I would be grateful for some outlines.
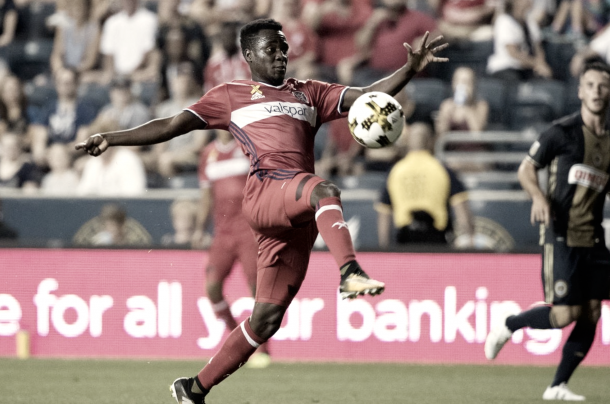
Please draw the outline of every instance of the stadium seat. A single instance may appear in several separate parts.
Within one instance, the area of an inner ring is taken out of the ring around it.
[[[488,102],[489,108],[488,129],[502,129],[506,126],[508,119],[507,107],[508,85],[504,80],[488,77],[480,77],[477,82],[477,93],[480,97]]]
[[[431,76],[450,82],[453,74],[458,67],[465,66],[472,68],[478,77],[483,77],[486,73],[487,58],[493,53],[493,41],[465,41],[453,42],[444,50],[437,55],[440,57],[445,57],[449,58],[449,62],[432,64],[426,68]]]
[[[571,114],[579,110],[581,105],[581,101],[578,97],[578,86],[579,84],[577,78],[569,81],[566,85],[566,90],[564,106],[564,114],[566,115]]]
[[[37,107],[41,107],[46,104],[57,99],[57,93],[53,84],[50,83],[45,85],[38,85],[38,86],[30,84],[25,86],[24,89],[29,105]]]
[[[552,70],[554,79],[566,82],[571,79],[571,75],[569,69],[567,68],[570,64],[570,62],[576,52],[573,40],[562,37],[555,38],[550,38],[542,42],[547,62]]]
[[[92,103],[98,110],[98,111],[106,105],[110,103],[109,89],[108,86],[101,85],[97,84],[90,83],[83,85],[79,89],[79,97],[84,101]]]
[[[40,39],[38,40],[16,41],[14,47],[14,54],[9,61],[9,64],[12,72],[23,81],[28,81],[41,74],[46,74],[50,73],[50,58],[53,47],[53,39]]]
[[[27,5],[22,6],[18,8],[18,23],[16,33],[16,39],[23,40],[53,39],[54,33],[47,23],[48,18],[55,13],[55,2],[48,2],[34,1]]]
[[[565,84],[557,80],[549,80],[535,79],[528,81],[519,83],[518,85],[510,88],[508,96],[509,128],[513,130],[521,130],[531,127],[535,127],[549,123],[553,120],[562,116],[564,111]]]
[[[437,78],[417,78],[410,81],[406,88],[407,93],[410,99],[414,101],[415,105],[415,109],[409,121],[413,122],[418,121],[433,123],[433,113],[438,110],[440,105],[443,100],[451,96],[451,85],[442,80]]]

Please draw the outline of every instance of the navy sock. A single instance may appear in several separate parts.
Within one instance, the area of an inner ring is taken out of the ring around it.
[[[556,386],[562,383],[567,383],[576,368],[580,364],[587,354],[594,341],[596,329],[596,324],[586,320],[577,321],[571,333],[562,350],[562,358],[555,375],[555,377],[551,386]]]
[[[506,319],[506,325],[512,332],[525,327],[530,327],[536,329],[547,329],[554,328],[551,323],[550,317],[551,307],[547,306],[541,306],[539,307],[535,307],[531,309],[514,316],[511,316]]]

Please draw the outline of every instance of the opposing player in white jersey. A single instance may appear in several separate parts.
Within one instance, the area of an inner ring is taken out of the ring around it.
[[[259,250],[257,265],[257,290],[252,315],[231,333],[221,348],[195,377],[176,379],[170,388],[178,403],[203,403],[210,390],[244,364],[260,344],[272,337],[279,328],[286,310],[298,291],[305,276],[312,247],[319,231],[340,269],[341,278],[339,290],[343,298],[352,298],[364,294],[376,295],[382,292],[386,284],[369,278],[356,261],[352,241],[343,216],[339,189],[334,184],[315,175],[313,147],[315,134],[323,123],[345,116],[356,99],[365,92],[380,91],[394,96],[420,71],[432,62],[447,61],[434,55],[447,46],[440,37],[429,42],[427,32],[417,50],[405,43],[409,57],[408,62],[393,74],[366,87],[350,87],[311,80],[303,81],[285,77],[289,46],[280,24],[270,18],[251,22],[242,27],[240,34],[242,53],[250,68],[252,79],[235,81],[217,86],[206,94],[195,104],[173,117],[151,121],[138,127],[123,131],[97,134],[76,146],[97,157],[110,146],[127,145],[145,145],[162,142],[197,129],[228,129],[240,143],[244,152],[250,159],[250,171],[244,192],[243,211],[257,238]]]

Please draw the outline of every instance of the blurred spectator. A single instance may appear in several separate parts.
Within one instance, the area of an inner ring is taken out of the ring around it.
[[[283,24],[283,31],[287,38],[288,43],[290,43],[289,54],[290,63],[288,64],[286,76],[302,79],[312,79],[317,76],[316,67],[316,63],[317,36],[300,18],[300,0],[278,0],[273,3],[270,17]]]
[[[209,60],[204,72],[204,88],[205,92],[222,83],[240,79],[251,79],[249,67],[240,50],[238,42],[238,30],[241,23],[234,21],[226,21],[221,24],[219,32],[214,36],[213,41],[212,55]]]
[[[42,180],[41,191],[45,194],[64,195],[76,193],[75,192],[79,183],[79,177],[76,171],[72,167],[72,154],[67,145],[59,143],[55,143],[48,148],[47,155],[47,160],[50,171],[43,176]]]
[[[197,204],[193,201],[189,199],[177,199],[170,205],[170,215],[174,232],[162,236],[161,241],[161,245],[168,246],[191,247],[191,244],[195,230],[197,214]]]
[[[437,136],[444,136],[451,131],[463,131],[478,132],[484,130],[488,123],[489,109],[489,105],[486,100],[477,97],[476,86],[476,77],[474,71],[468,67],[459,67],[453,74],[452,81],[453,97],[445,100],[441,103],[439,113],[435,123],[436,132]],[[472,162],[463,162],[463,163],[451,165],[451,168],[460,171],[479,171],[491,168],[488,164],[484,164]],[[470,143],[467,145],[462,145],[454,147],[450,150],[471,151],[478,151],[489,150],[489,146],[484,144]]]
[[[91,126],[96,126],[104,122],[112,121],[116,123],[120,129],[125,129],[137,126],[150,120],[151,116],[149,108],[133,95],[131,81],[124,77],[118,77],[113,80],[110,85],[110,103],[102,108],[95,118]]]
[[[565,33],[571,34],[575,38],[591,37],[605,26],[609,22],[610,14],[610,2],[603,0],[560,0],[558,4],[558,8],[552,23],[553,32],[560,34]]]
[[[343,59],[340,64],[340,81],[349,84],[360,85],[386,76],[403,66],[408,61],[408,50],[396,48],[396,44],[408,43],[413,46],[417,46],[421,37],[428,31],[431,38],[435,38],[438,34],[436,22],[433,17],[418,11],[408,9],[405,0],[381,0],[380,7],[375,8],[373,12],[364,25],[355,34],[355,43],[359,52],[352,58]],[[351,72],[355,69],[353,79]]]
[[[440,18],[438,19],[439,29],[445,38],[450,41],[456,39],[470,39],[475,36],[479,41],[483,38],[479,33],[484,29],[490,32],[484,36],[490,40],[492,36],[491,22],[496,9],[495,4],[495,0],[443,0],[440,6]]]
[[[132,218],[128,217],[126,212],[120,205],[113,203],[109,203],[102,206],[100,215],[86,222],[78,231],[73,238],[73,242],[78,245],[111,246],[145,246],[151,244],[152,238],[142,225]]]
[[[162,101],[172,97],[173,88],[172,87],[173,79],[177,76],[179,67],[185,63],[190,65],[193,71],[192,75],[194,80],[193,85],[197,87],[200,94],[203,83],[203,73],[210,51],[206,43],[206,51],[205,60],[201,57],[190,57],[188,51],[187,34],[183,28],[179,27],[174,27],[165,31],[163,38],[159,40],[162,52],[161,81],[158,96],[158,101]]]
[[[144,165],[139,155],[129,147],[117,147],[110,150],[98,158],[88,158],[84,160],[81,177],[77,189],[78,195],[113,196],[133,196],[143,194],[146,190],[146,175]],[[100,133],[118,129],[115,121],[99,121],[89,129],[94,133]]]
[[[456,233],[470,235],[469,239],[473,241],[474,231],[474,220],[469,208],[467,194],[463,185],[451,170],[447,168],[433,156],[434,135],[431,126],[421,123],[414,123],[410,128],[408,141],[409,151],[391,170],[379,203],[375,207],[378,213],[378,234],[380,247],[387,248],[391,243],[392,218],[396,230],[395,241],[399,244],[423,243],[428,244],[447,244],[451,242],[454,224]],[[472,243],[462,243],[459,247],[472,247]],[[451,212],[455,219],[453,224]]]
[[[121,11],[109,17],[105,22],[102,28],[100,50],[103,56],[104,72],[100,79],[103,84],[107,84],[114,76],[127,76],[134,82],[153,82],[158,79],[160,63],[160,55],[156,47],[156,37],[158,25],[156,14],[141,6],[139,0],[121,0],[123,6]]]
[[[67,15],[56,29],[51,58],[51,64],[52,72],[55,73],[64,68],[70,68],[75,70],[82,75],[89,72],[96,67],[98,62],[100,33],[100,27],[99,22],[92,18],[92,0],[72,0],[66,11]],[[87,81],[87,79],[83,77],[83,81]]]
[[[346,117],[329,122],[329,130],[321,157],[316,163],[316,173],[322,177],[337,176],[342,177],[350,175],[358,175],[362,173],[363,169],[362,157],[364,148],[354,140],[349,130],[349,126]]]
[[[61,69],[55,75],[55,85],[58,99],[47,102],[41,107],[32,109],[31,119],[32,153],[34,160],[39,166],[46,166],[46,152],[49,145],[56,143],[72,145],[79,139],[87,135],[84,131],[94,118],[97,110],[91,103],[79,102],[77,91],[79,84],[79,76],[77,72],[71,69]]]
[[[320,65],[322,78],[327,81],[338,82],[337,69],[340,61],[346,58],[353,58],[357,53],[357,47],[353,36],[361,29],[372,14],[371,0],[304,0],[302,19],[318,36],[317,60]],[[396,53],[396,49],[392,48],[391,54]],[[398,43],[405,42],[402,37]]]
[[[18,20],[18,14],[17,9],[13,0],[3,0],[0,6],[0,57],[6,58],[8,55],[5,54],[7,45],[11,44],[15,36]]]
[[[470,131],[475,132],[484,130],[488,122],[489,106],[486,100],[477,97],[475,72],[470,67],[459,67],[453,74],[452,81],[453,97],[445,100],[441,103],[438,116],[435,123],[437,135],[441,136],[450,131]]]
[[[545,54],[541,44],[541,36],[539,27],[536,22],[534,16],[529,13],[531,6],[531,0],[507,0],[505,7],[505,12],[497,16],[494,23],[494,53],[488,58],[487,71],[490,75],[510,81],[527,80],[535,76],[546,78],[552,78],[552,71],[545,58]]]
[[[573,57],[570,64],[570,72],[574,78],[579,77],[582,68],[586,62],[596,58],[607,64],[610,64],[610,24],[607,24],[605,28],[596,35],[587,46],[577,52]]]
[[[16,133],[6,132],[1,135],[0,140],[0,188],[12,188],[21,189],[27,192],[32,192],[40,187],[41,174],[36,165],[32,163],[29,155],[23,151],[22,137]]]
[[[0,198],[0,238],[4,243],[8,240],[14,240],[18,239],[18,232],[4,222],[4,215],[3,210],[2,201]]]
[[[211,38],[217,34],[219,29],[219,24],[223,19],[223,12],[217,5],[217,1],[213,0],[193,0],[188,10],[188,15],[200,24],[200,26],[204,29],[206,36]]]
[[[153,146],[151,153],[144,158],[150,171],[157,171],[164,179],[185,171],[196,172],[199,158],[200,151],[207,141],[209,131],[194,131]],[[155,118],[163,118],[172,116],[198,101],[200,91],[198,87],[194,85],[193,68],[191,64],[187,62],[178,66],[176,74],[171,81],[171,86],[174,90],[171,98],[159,104],[155,111]]]
[[[28,106],[28,101],[24,91],[23,85],[20,79],[16,76],[10,75],[3,80],[0,85],[0,133],[7,131],[14,132],[18,134],[27,134],[29,129]],[[26,146],[30,146],[28,143]]]
[[[157,48],[161,50],[161,87],[162,93],[159,97],[160,101],[170,97],[171,88],[168,89],[169,78],[174,75],[177,65],[187,61],[192,63],[197,73],[195,77],[196,83],[201,87],[203,83],[203,71],[211,52],[211,45],[201,26],[193,19],[179,10],[180,0],[160,0],[158,9],[159,29],[157,43]]]

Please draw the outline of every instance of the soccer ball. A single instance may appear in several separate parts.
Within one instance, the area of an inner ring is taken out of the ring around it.
[[[354,139],[360,144],[368,148],[380,148],[388,146],[392,144],[398,139],[402,132],[404,124],[404,113],[400,104],[391,96],[385,93],[379,92],[369,92],[358,97],[350,109],[348,115],[348,119],[349,129]]]

